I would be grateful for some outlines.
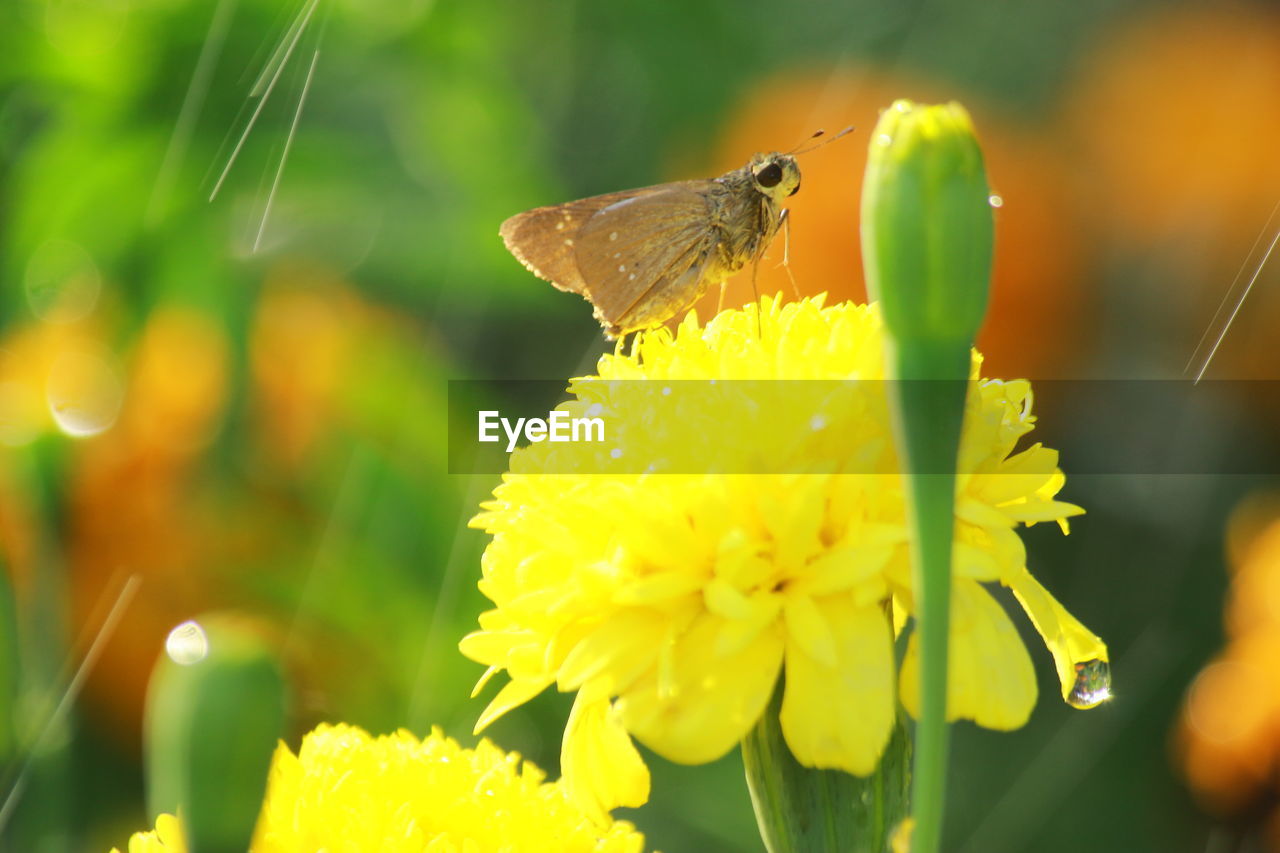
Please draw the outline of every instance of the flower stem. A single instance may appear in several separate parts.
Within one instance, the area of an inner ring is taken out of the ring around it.
[[[767,709],[742,743],[744,766],[762,839],[770,853],[883,853],[889,836],[908,811],[912,748],[903,717],[899,715],[879,767],[869,777],[858,777],[841,771],[806,768],[797,762],[785,742],[779,720],[784,683],[781,678]]]
[[[991,269],[993,224],[982,154],[968,114],[960,105],[923,106],[899,100],[883,113],[872,135],[862,193],[862,250],[869,294],[880,304],[886,327],[887,356],[897,445],[907,485],[912,548],[912,582],[920,658],[920,714],[916,731],[913,852],[935,853],[940,847],[949,736],[946,728],[950,579],[957,460],[973,341],[985,315]]]
[[[896,350],[898,381],[894,383],[901,422],[900,433],[906,456],[913,536],[913,588],[917,591],[916,610],[920,660],[921,694],[920,717],[916,727],[916,762],[913,795],[915,825],[911,840],[914,853],[930,853],[939,849],[945,802],[949,731],[946,722],[948,648],[950,605],[950,565],[956,481],[955,466],[963,419],[970,355],[967,345],[921,346],[921,341]]]

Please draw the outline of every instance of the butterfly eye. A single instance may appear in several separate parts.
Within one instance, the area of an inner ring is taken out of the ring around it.
[[[758,185],[765,188],[771,188],[777,185],[782,179],[782,168],[778,163],[772,162],[755,173],[755,180]]]

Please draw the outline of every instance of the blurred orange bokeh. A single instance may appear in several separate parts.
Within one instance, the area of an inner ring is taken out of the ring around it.
[[[137,742],[147,679],[169,629],[210,605],[209,568],[221,539],[215,519],[201,509],[194,473],[217,428],[227,400],[228,350],[223,331],[205,314],[173,306],[153,309],[131,356],[124,408],[116,427],[75,447],[69,499],[69,556],[74,624],[96,631],[111,597],[118,593],[126,577],[136,574],[141,581],[121,627],[111,636],[85,688],[102,713],[102,721],[126,742]]]
[[[852,123],[858,126],[852,134],[801,156],[802,188],[788,203],[792,219],[789,266],[802,296],[827,291],[832,300],[866,300],[859,236],[859,198],[869,136],[882,110],[901,97],[931,103],[959,100],[971,111],[983,147],[992,191],[1002,199],[995,212],[996,247],[990,310],[978,344],[987,357],[986,370],[993,375],[1040,378],[1076,375],[1078,361],[1074,348],[1090,315],[1091,295],[1083,275],[1085,247],[1080,244],[1066,188],[1062,154],[1053,139],[1003,119],[967,93],[939,83],[895,77],[883,73],[850,71],[831,75],[788,75],[772,80],[751,95],[727,125],[711,173],[721,173],[741,166],[755,151],[790,148],[820,128],[831,134]],[[781,235],[756,273],[759,292],[792,295],[792,285],[781,263],[784,247]],[[729,280],[725,306],[739,305],[753,298],[750,267]],[[715,287],[697,305],[700,317],[713,314],[720,296]]]
[[[1129,265],[1126,287],[1132,291],[1122,303],[1143,306],[1137,321],[1189,358],[1207,328],[1212,339],[1221,329],[1227,313],[1215,314],[1223,300],[1239,296],[1280,225],[1280,159],[1275,155],[1280,132],[1280,14],[1259,4],[1187,7],[1181,4],[1145,14],[1118,28],[1091,55],[1074,84],[1065,109],[1064,133],[1072,142],[1072,170],[1080,203],[1098,237],[1112,245],[1115,259]],[[1215,358],[1211,378],[1280,378],[1280,361],[1274,356],[1274,329],[1280,321],[1280,290],[1271,274],[1252,291]]]
[[[1280,660],[1280,516],[1273,514],[1265,525],[1260,525],[1259,509],[1277,509],[1274,496],[1249,500],[1234,513],[1228,537],[1233,570],[1232,586],[1226,609],[1227,644],[1219,656],[1204,667],[1187,692],[1176,739],[1178,758],[1199,802],[1215,814],[1228,819],[1246,818],[1261,806],[1270,808],[1280,790],[1280,674],[1275,663]]]

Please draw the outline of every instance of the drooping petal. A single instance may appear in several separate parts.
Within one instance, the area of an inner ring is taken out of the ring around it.
[[[951,635],[949,654],[947,720],[969,719],[986,728],[1011,731],[1025,724],[1035,703],[1037,690],[1032,663],[1020,636],[1000,605],[976,582],[958,578],[952,586]],[[900,676],[900,694],[905,707],[914,717],[919,711],[918,637],[914,632],[909,641]]]
[[[759,632],[751,642],[730,654],[717,655],[717,639],[724,619],[704,613],[675,641],[670,654],[670,683],[664,688],[662,675],[656,672],[636,682],[617,702],[624,725],[645,745],[674,762],[692,764],[713,761],[732,749],[759,718],[772,693],[781,664],[783,648],[781,629],[775,625]]]
[[[1077,680],[1077,665],[1095,661],[1109,662],[1107,646],[1058,602],[1024,567],[1006,582],[1052,653],[1059,678],[1064,702],[1069,699]]]
[[[872,773],[891,734],[895,711],[892,627],[882,605],[857,607],[848,596],[830,598],[815,605],[831,632],[836,660],[830,664],[806,650],[806,644],[788,640],[786,651],[786,678],[780,720],[786,742],[797,761],[806,766],[842,770],[863,776]]]
[[[649,772],[609,699],[607,689],[588,684],[578,692],[566,726],[561,753],[562,782],[572,800],[585,812],[601,819],[612,809],[619,806],[638,807],[648,800],[650,788]]]

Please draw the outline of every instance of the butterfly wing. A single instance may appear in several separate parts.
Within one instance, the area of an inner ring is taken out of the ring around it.
[[[514,215],[502,223],[499,233],[509,251],[529,270],[562,290],[586,295],[586,289],[575,260],[576,238],[589,218],[598,211],[620,201],[648,192],[651,188],[612,193],[552,206],[540,207]]]
[[[586,295],[594,305],[596,317],[613,335],[662,323],[693,302],[705,284],[707,262],[713,257],[717,236],[711,225],[710,204],[706,186],[712,182],[692,181],[660,185],[644,193],[620,199],[594,212],[575,239],[575,258]]]
[[[685,181],[598,196],[559,205],[537,208],[509,218],[499,230],[509,250],[531,271],[563,290],[581,294],[594,304],[596,317],[611,335],[659,324],[693,302],[704,284],[707,261],[712,258],[717,238],[711,226],[710,193],[712,181]]]

